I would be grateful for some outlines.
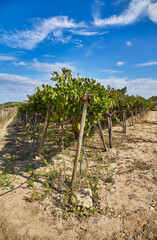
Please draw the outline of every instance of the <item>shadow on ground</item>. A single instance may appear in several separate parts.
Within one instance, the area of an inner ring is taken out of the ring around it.
[[[47,162],[52,164],[53,167],[54,161],[53,163],[52,158],[62,151],[60,146],[58,145],[61,145],[59,141],[47,140],[45,146],[46,144],[46,148],[43,154],[41,159],[35,160],[33,154],[33,147],[31,137],[28,132],[27,130],[17,116],[15,116],[11,122],[6,128],[6,134],[2,139],[2,143],[3,147],[0,151],[0,171],[12,174],[21,175],[22,177],[26,177],[26,172],[28,172],[31,166],[34,170],[40,167],[45,166],[43,159],[46,159]],[[73,150],[76,151],[76,149]],[[69,143],[70,145],[70,140]]]

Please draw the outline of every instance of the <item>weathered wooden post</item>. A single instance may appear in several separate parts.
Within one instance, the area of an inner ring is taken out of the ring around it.
[[[108,126],[109,138],[109,146],[111,150],[112,147],[112,116],[113,116],[115,112],[112,113],[106,112],[108,122]]]
[[[126,113],[123,109],[123,132],[126,133]]]
[[[81,101],[82,99],[84,103],[83,107],[83,111],[81,121],[81,123],[79,135],[77,147],[76,155],[74,163],[72,178],[71,185],[71,189],[73,192],[73,190],[75,186],[77,172],[80,155],[82,142],[82,141],[84,129],[86,117],[87,109],[87,105],[89,100],[93,99],[93,95],[88,93],[87,93],[82,97]]]
[[[108,150],[104,137],[101,125],[100,120],[98,120],[98,127],[100,132],[100,136],[102,140],[105,151],[109,151]]]

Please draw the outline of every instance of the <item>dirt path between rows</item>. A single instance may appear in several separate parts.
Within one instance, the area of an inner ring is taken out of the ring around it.
[[[157,111],[152,111],[147,113],[144,118],[140,120],[133,126],[128,127],[127,134],[122,133],[120,125],[113,128],[113,149],[107,152],[103,152],[103,159],[100,165],[100,171],[99,176],[100,180],[98,194],[99,192],[99,206],[105,210],[105,215],[101,215],[97,213],[92,217],[74,218],[62,219],[63,210],[59,204],[59,193],[55,191],[42,201],[28,202],[27,198],[32,191],[25,185],[18,189],[0,197],[0,240],[73,240],[77,239],[82,240],[130,240],[134,239],[147,240],[157,240],[157,143]],[[2,168],[6,163],[8,168],[12,168],[8,159],[10,154],[15,163],[13,177],[16,186],[26,180],[27,174],[25,170],[30,160],[29,157],[31,146],[27,140],[27,134],[22,131],[22,126],[18,123],[16,117],[8,123],[6,127],[0,135],[0,163]],[[101,145],[97,135],[94,135],[91,140],[92,144],[98,147]],[[110,172],[111,176],[114,180],[107,184],[105,181],[107,175],[106,171]],[[14,158],[15,151],[23,161]],[[4,193],[7,189],[0,189],[0,194]],[[106,137],[106,130],[104,132]]]

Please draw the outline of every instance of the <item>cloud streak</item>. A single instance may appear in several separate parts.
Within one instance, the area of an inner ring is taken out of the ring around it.
[[[111,69],[103,69],[98,72],[101,72],[114,73],[122,73],[122,71],[119,71]]]
[[[4,55],[0,55],[0,61],[15,61],[16,59],[16,57],[12,56]]]
[[[150,66],[157,65],[157,61],[149,61],[151,62],[144,63],[136,64],[137,67],[141,67]]]
[[[1,31],[0,39],[0,43],[1,43],[8,46],[12,48],[22,48],[27,50],[31,50],[35,48],[38,44],[42,42],[46,39],[49,39],[52,43],[52,44],[60,42],[63,43],[67,43],[71,41],[77,44],[72,38],[72,35],[77,35],[90,37],[91,36],[98,35],[106,33],[104,31],[103,33],[96,31],[91,31],[87,30],[87,25],[83,22],[76,23],[73,19],[69,19],[68,16],[56,16],[46,19],[40,19],[36,20],[36,23],[34,23],[32,29],[28,29],[20,31],[16,29],[15,30],[10,32],[6,31]]]
[[[153,21],[155,23],[157,23],[157,2],[153,4],[151,4],[149,5],[148,10],[148,16],[152,22]]]
[[[69,31],[73,33],[73,34],[85,36],[92,36],[100,34],[99,32],[94,32],[90,31],[92,32],[88,31],[87,31],[83,29],[84,30],[71,30]]]
[[[7,82],[13,83],[17,85],[19,84],[22,85],[33,85],[37,86],[35,85],[43,83],[41,81],[26,77],[18,75],[5,73],[0,73],[0,81],[2,81],[5,86],[6,81]]]
[[[22,61],[20,62],[14,62],[13,64],[16,66],[26,66],[28,64]]]
[[[124,26],[129,24],[133,24],[135,22],[141,17],[147,15],[147,11],[149,6],[151,2],[151,0],[131,0],[131,1],[127,9],[119,15],[114,15],[108,18],[101,18],[101,14],[100,9],[100,2],[94,11],[92,12],[94,20],[94,24],[97,26],[101,27],[106,26],[114,26],[119,25]],[[95,1],[95,6],[97,3],[97,1]]]
[[[70,63],[56,62],[54,63],[40,62],[36,59],[34,59],[33,62],[29,63],[28,68],[30,68],[37,71],[42,72],[52,73],[54,71],[60,72],[63,67],[68,68],[66,69],[71,69],[73,72],[75,69]]]
[[[15,48],[23,48],[29,50],[30,50],[36,47],[36,46],[50,35],[52,41],[59,40],[57,41],[67,42],[71,39],[69,38],[68,38],[64,40],[63,35],[63,31],[66,30],[76,28],[81,28],[86,27],[84,22],[77,23],[72,19],[70,19],[66,16],[57,16],[47,19],[41,19],[35,24],[34,25],[33,29],[29,30],[24,30],[22,31],[16,30],[13,32],[9,32],[5,31],[1,34],[0,39],[0,43],[2,43],[10,47]]]

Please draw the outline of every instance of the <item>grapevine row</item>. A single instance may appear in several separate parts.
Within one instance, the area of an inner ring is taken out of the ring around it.
[[[61,76],[57,72],[53,72],[52,81],[56,81],[55,87],[48,85],[42,85],[42,90],[38,87],[35,94],[28,96],[29,100],[27,103],[24,103],[18,108],[25,125],[30,125],[30,128],[35,129],[37,124],[45,123],[45,130],[43,140],[45,138],[48,125],[49,119],[63,127],[67,124],[71,124],[73,128],[75,136],[78,137],[82,112],[83,101],[80,99],[87,93],[92,94],[93,98],[92,100],[88,102],[88,112],[86,118],[86,122],[84,131],[87,136],[89,135],[91,129],[98,124],[102,120],[107,117],[109,132],[109,145],[112,149],[112,120],[115,119],[121,124],[124,132],[126,132],[126,118],[131,118],[131,124],[134,125],[134,116],[137,118],[140,114],[141,118],[151,107],[151,101],[139,96],[135,96],[126,94],[127,88],[119,89],[114,89],[109,86],[106,88],[95,80],[87,78],[73,78],[70,70],[63,68]],[[43,142],[40,147],[43,148]],[[38,151],[41,152],[42,148]]]

